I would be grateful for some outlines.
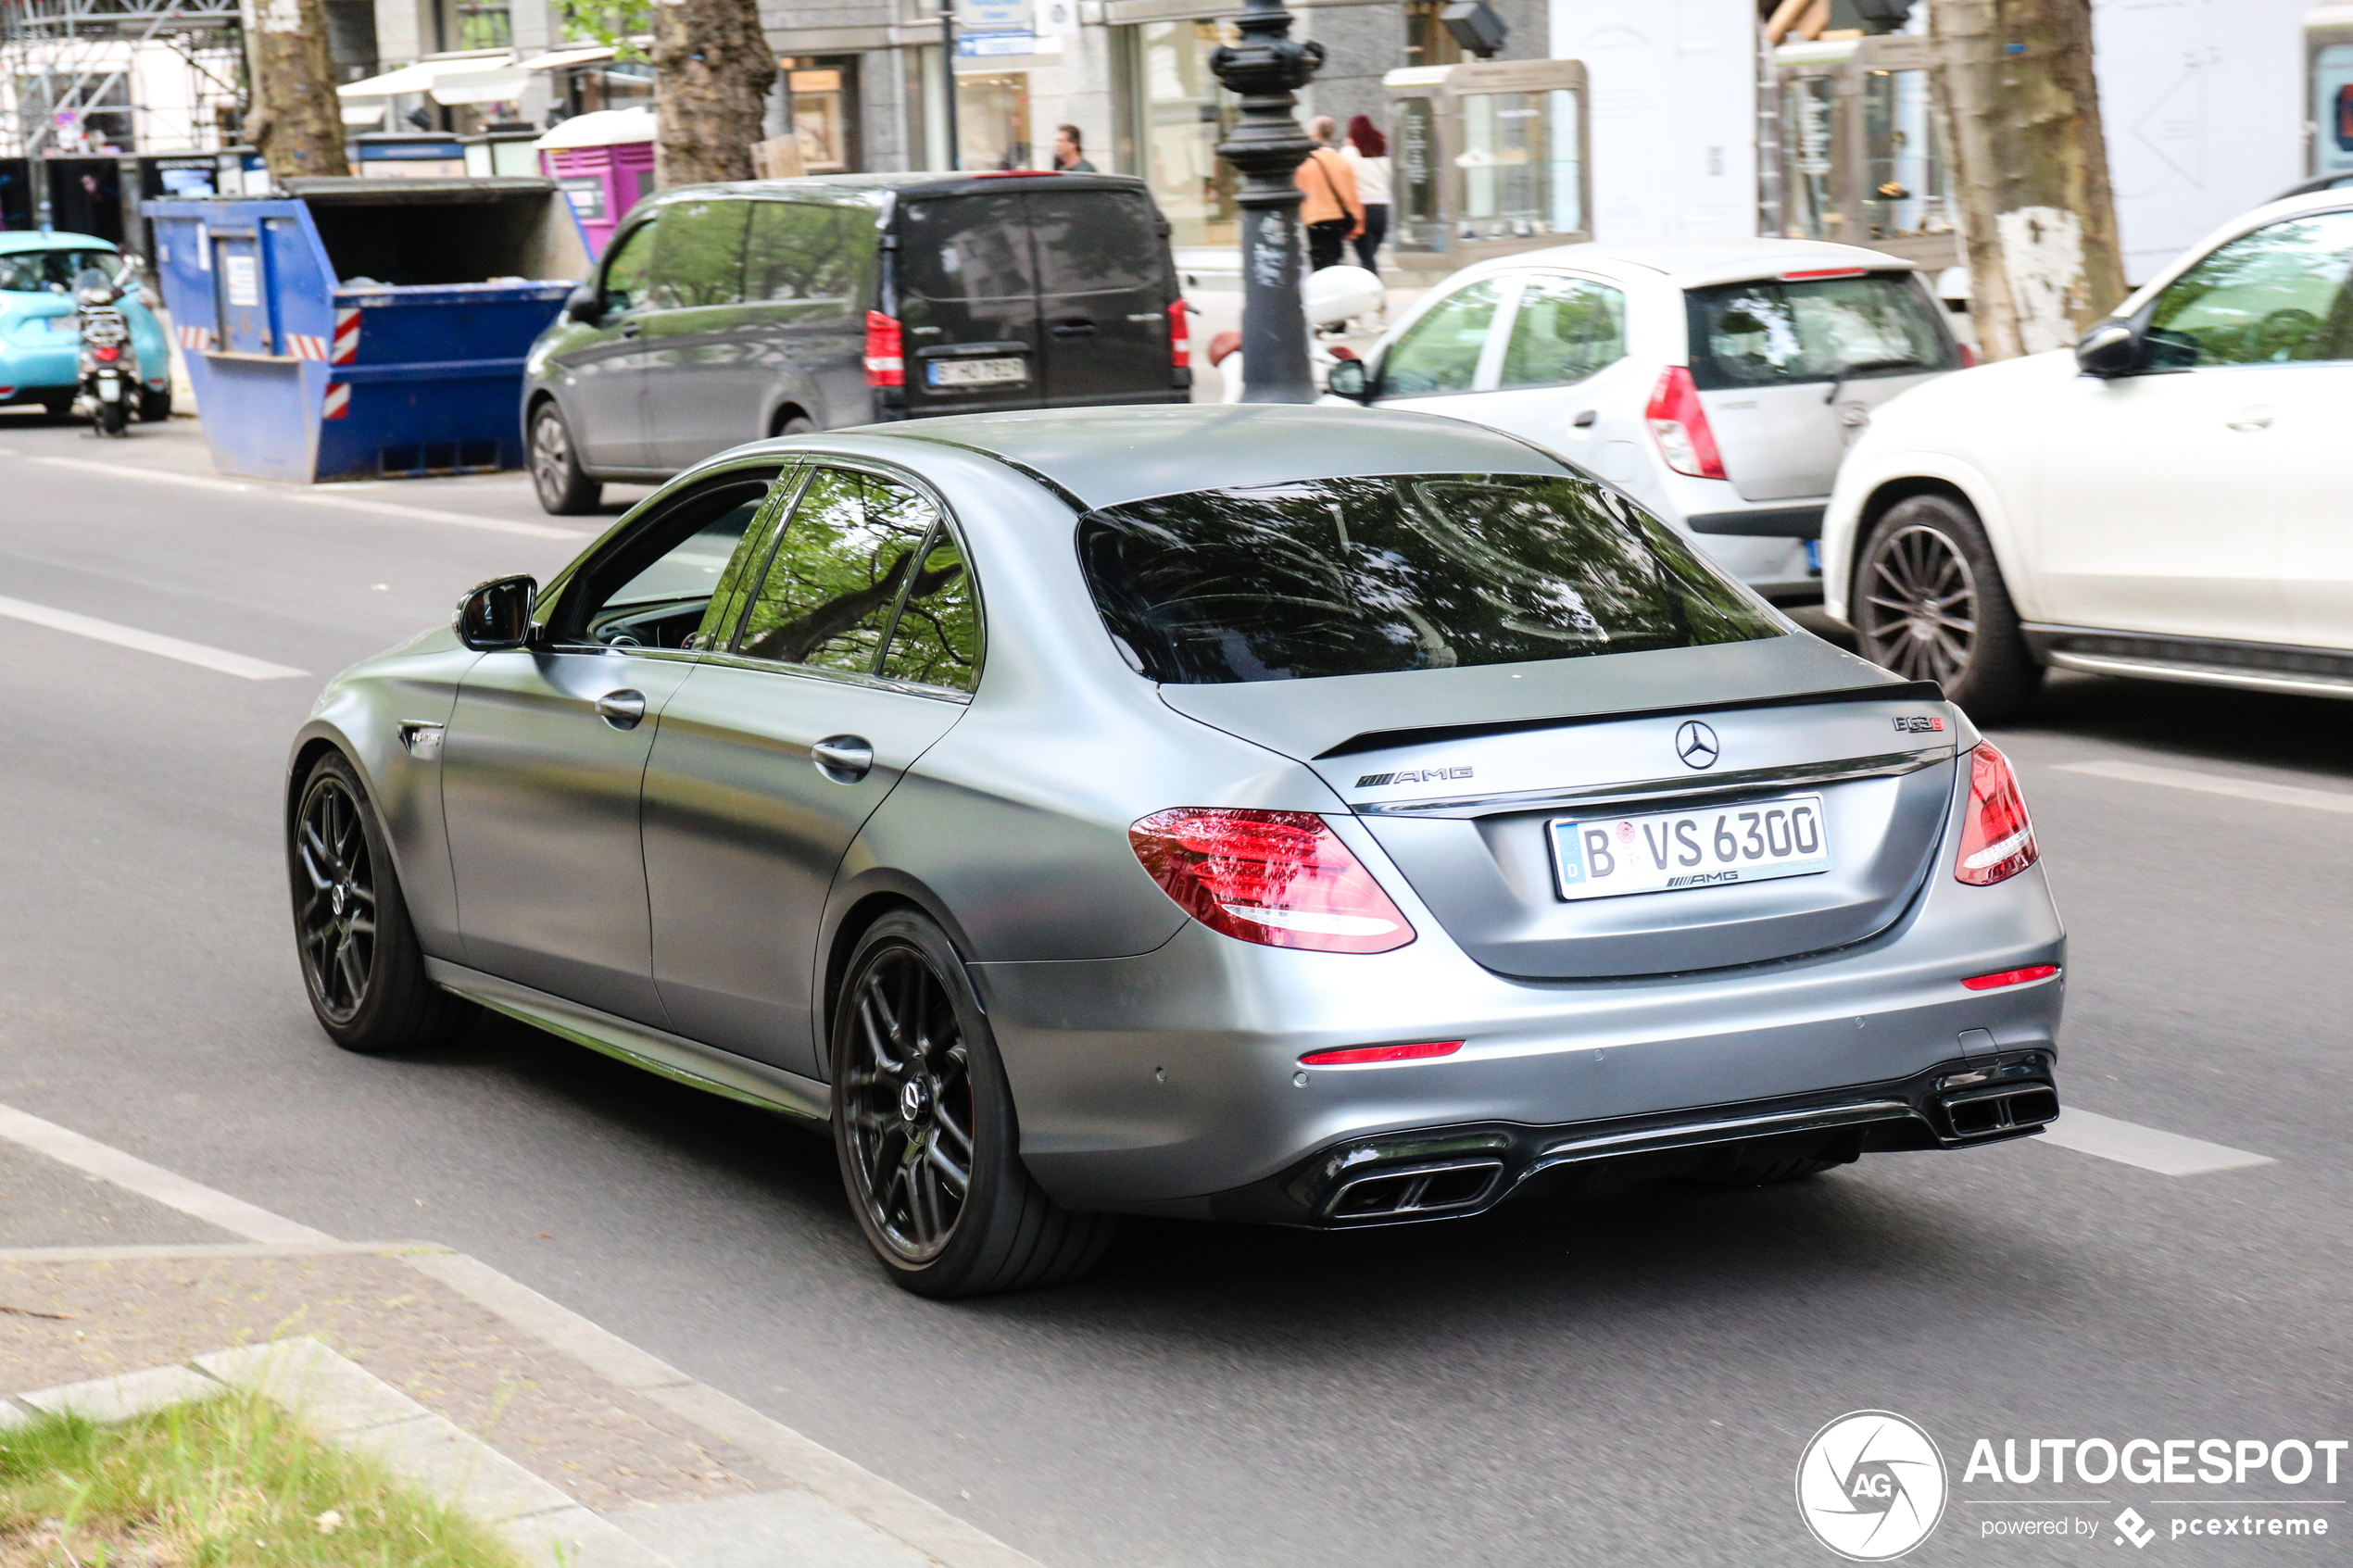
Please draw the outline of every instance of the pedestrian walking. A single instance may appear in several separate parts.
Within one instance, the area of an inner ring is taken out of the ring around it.
[[[1077,126],[1065,123],[1057,126],[1054,145],[1054,168],[1063,172],[1096,172],[1096,167],[1084,157],[1082,134]]]
[[[1319,270],[1342,262],[1346,242],[1363,232],[1365,218],[1354,174],[1348,161],[1330,144],[1337,127],[1331,118],[1318,115],[1308,127],[1315,146],[1299,167],[1295,179],[1303,194],[1300,216],[1306,231],[1311,270]]]
[[[1342,153],[1355,178],[1363,216],[1362,231],[1353,241],[1361,267],[1378,272],[1378,254],[1389,230],[1391,203],[1391,166],[1384,135],[1365,114],[1357,114],[1349,121],[1348,143]]]

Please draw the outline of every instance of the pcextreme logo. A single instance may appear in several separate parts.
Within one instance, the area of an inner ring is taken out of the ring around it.
[[[1887,1411],[1865,1411],[1843,1415],[1822,1427],[1806,1446],[1795,1475],[1799,1512],[1815,1537],[1832,1552],[1856,1562],[1883,1562],[1905,1555],[1928,1537],[1942,1517],[1947,1498],[1947,1474],[1940,1452],[1927,1432],[1908,1419]]]

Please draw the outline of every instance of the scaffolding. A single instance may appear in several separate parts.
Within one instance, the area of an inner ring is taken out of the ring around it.
[[[246,94],[239,0],[0,0],[0,157],[44,157],[215,151],[233,144]]]

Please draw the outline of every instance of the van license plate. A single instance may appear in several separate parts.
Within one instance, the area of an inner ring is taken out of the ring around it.
[[[1619,817],[1553,820],[1548,824],[1560,897],[1571,900],[1767,880],[1827,872],[1831,867],[1820,796],[1802,796],[1729,806]]]
[[[986,385],[1022,382],[1027,379],[1026,361],[1020,357],[932,361],[927,368],[928,384],[937,387]]]

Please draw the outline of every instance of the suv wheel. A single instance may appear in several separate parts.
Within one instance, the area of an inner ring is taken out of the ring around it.
[[[1997,722],[2029,705],[2045,673],[2030,653],[1984,530],[1967,506],[1943,495],[1926,495],[1900,501],[1882,517],[1858,554],[1853,590],[1853,619],[1863,656],[1908,679],[1935,681],[1980,723]]]
[[[885,916],[862,935],[848,965],[832,1030],[833,1130],[841,1169],[856,1216],[875,1253],[900,1287],[929,1297],[967,1296],[1053,1284],[1077,1276],[1097,1263],[1115,1229],[1115,1216],[1065,1211],[1036,1186],[1019,1160],[1017,1125],[1010,1089],[987,1022],[954,949],[937,925],[921,914],[903,910]]]
[[[601,498],[601,483],[586,475],[579,465],[568,425],[553,400],[541,403],[533,412],[528,442],[531,471],[536,494],[544,511],[555,515],[580,515],[595,510]]]

